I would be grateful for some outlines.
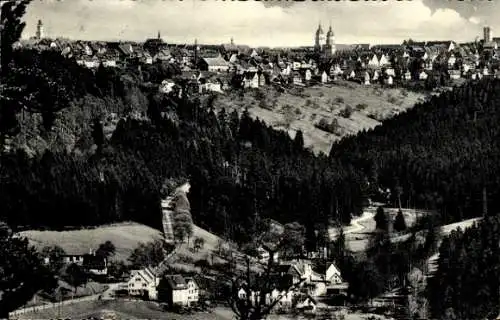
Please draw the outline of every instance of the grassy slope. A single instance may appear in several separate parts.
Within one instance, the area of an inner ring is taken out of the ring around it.
[[[126,261],[132,251],[137,247],[140,242],[149,242],[162,237],[161,232],[152,228],[139,224],[131,222],[103,226],[91,229],[85,229],[66,231],[39,231],[33,230],[21,232],[21,236],[27,237],[34,246],[39,250],[46,246],[58,245],[64,249],[67,254],[81,254],[89,252],[90,249],[97,249],[100,244],[108,240],[112,242],[116,248],[116,254],[114,259],[119,260]]]
[[[110,240],[116,246],[116,253],[113,259],[126,262],[131,253],[141,242],[146,243],[161,238],[163,234],[159,231],[144,225],[132,222],[127,222],[103,226],[91,229],[85,229],[66,231],[39,231],[33,230],[21,232],[21,236],[27,237],[30,241],[39,251],[45,246],[57,245],[61,247],[69,254],[76,254],[88,252],[90,248],[97,249],[100,243]],[[210,261],[211,252],[217,252],[217,246],[220,238],[213,234],[193,224],[193,235],[189,243],[184,243],[178,246],[175,254],[169,262],[169,265],[188,271],[201,271],[192,264],[197,260],[206,259]],[[194,240],[197,236],[205,240],[203,248],[195,253],[192,249]],[[221,262],[225,261],[215,256],[214,262]]]
[[[19,319],[36,319],[65,318],[82,319],[92,317],[111,319],[175,319],[198,320],[213,320],[222,318],[210,313],[201,313],[190,315],[181,315],[162,311],[158,305],[152,302],[130,301],[116,300],[118,301],[101,301],[81,302],[77,304],[44,310],[19,316]]]
[[[302,88],[292,88],[281,94],[271,87],[259,89],[264,97],[262,106],[254,91],[246,91],[243,98],[234,92],[229,92],[223,95],[219,95],[214,105],[218,108],[224,107],[229,112],[236,108],[240,112],[247,106],[251,115],[260,119],[277,129],[285,130],[283,106],[291,105],[295,119],[290,125],[289,133],[293,138],[297,130],[303,130],[305,145],[311,147],[316,152],[321,151],[328,154],[332,142],[346,135],[354,134],[364,129],[372,128],[381,122],[367,116],[374,116],[380,120],[390,117],[413,106],[424,95],[412,92],[403,93],[401,89],[381,89],[379,85],[365,86],[350,82],[341,81],[335,84]],[[338,135],[323,131],[315,127],[315,123],[319,122],[323,117],[329,124],[333,119],[337,119],[340,127]],[[356,110],[349,119],[341,117],[338,113],[348,105]],[[364,109],[355,107],[361,104],[365,104]],[[261,108],[264,104],[267,108]]]
[[[364,229],[357,232],[350,233],[346,234],[346,239],[347,247],[354,252],[360,252],[364,250],[368,244],[368,240],[373,232],[375,231],[376,224],[374,219],[364,220],[358,223],[364,227]],[[405,220],[408,227],[411,227],[416,221],[417,211],[413,209],[402,209]],[[398,210],[397,208],[384,208],[385,212],[389,215],[392,222],[393,222],[397,214]],[[371,207],[366,209],[368,210],[376,211],[376,207]]]

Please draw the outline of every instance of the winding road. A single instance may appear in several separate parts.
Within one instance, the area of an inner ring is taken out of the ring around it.
[[[347,227],[344,228],[344,233],[345,235],[354,233],[358,233],[365,229],[365,226],[362,225],[361,222],[367,221],[374,218],[375,212],[372,210],[368,210],[363,212],[363,214],[359,217],[355,218],[351,220],[351,224]],[[340,230],[336,227],[331,227],[333,228],[329,228],[329,235],[331,240],[335,240]]]

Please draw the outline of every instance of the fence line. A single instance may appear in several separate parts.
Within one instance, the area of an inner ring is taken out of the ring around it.
[[[24,314],[32,312],[35,312],[47,309],[54,308],[61,306],[65,306],[77,303],[88,301],[95,301],[99,299],[99,295],[93,295],[91,296],[90,296],[79,298],[68,300],[64,300],[59,302],[53,303],[49,303],[41,305],[24,308],[13,311],[9,313],[9,319],[15,319],[15,316]]]

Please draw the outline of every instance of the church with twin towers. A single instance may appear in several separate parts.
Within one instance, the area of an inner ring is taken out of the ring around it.
[[[336,50],[335,41],[335,36],[331,24],[326,35],[323,30],[320,22],[317,30],[315,36],[315,51],[320,54],[328,57],[333,56]]]

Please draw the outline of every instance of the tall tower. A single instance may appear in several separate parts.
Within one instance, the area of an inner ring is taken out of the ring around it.
[[[322,28],[321,23],[319,23],[318,28],[315,35],[315,49],[318,51],[322,51],[323,48],[325,44],[325,36]]]
[[[44,35],[43,34],[44,29],[43,28],[43,24],[41,20],[38,20],[37,28],[36,33],[36,39],[42,39]]]
[[[230,43],[232,45],[234,45],[234,40],[231,36]]]
[[[330,24],[330,26],[326,36],[325,54],[328,56],[330,56],[334,54],[336,50],[335,41],[335,36],[332,28]]]
[[[199,49],[201,48],[199,48],[197,39],[195,39],[194,44],[194,64],[197,65],[198,61],[198,57]]]
[[[159,30],[158,29],[157,38],[159,40],[161,40],[161,35]]]
[[[485,26],[483,29],[483,35],[484,41],[485,43],[490,42],[491,42],[492,37],[491,32],[491,28],[489,26]]]

